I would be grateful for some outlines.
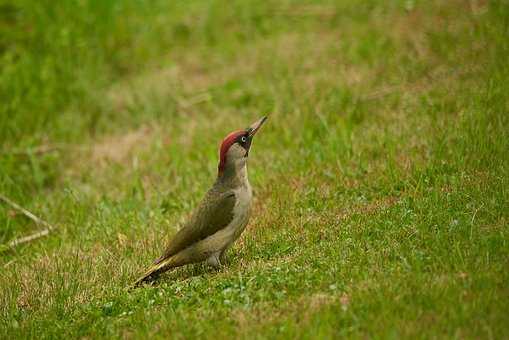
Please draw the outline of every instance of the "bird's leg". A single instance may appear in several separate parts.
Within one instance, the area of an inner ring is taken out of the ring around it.
[[[173,256],[170,266],[172,268],[191,263],[201,262],[206,260],[207,263],[216,268],[220,268],[221,264],[219,259],[221,252],[228,243],[231,238],[231,230],[226,228],[225,228],[208,237],[207,238],[196,243],[181,251]]]
[[[227,253],[228,248],[226,248],[222,250],[219,256],[219,258],[222,265],[226,264],[227,260],[226,255],[226,251]]]
[[[221,259],[220,261],[221,253],[219,252],[215,252],[207,259],[207,263],[216,269],[219,269],[221,266]]]

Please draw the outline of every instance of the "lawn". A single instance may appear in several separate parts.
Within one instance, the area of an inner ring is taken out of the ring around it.
[[[50,235],[13,248],[5,247],[10,241],[44,229],[4,202],[0,207],[0,338],[292,338],[508,338],[509,326],[509,3],[503,0],[289,1],[142,1],[102,0],[64,1],[0,0],[0,193],[55,226]],[[246,127],[264,114],[270,115],[250,151],[249,174],[254,191],[253,213],[248,228],[229,253],[227,265],[218,271],[203,265],[188,266],[163,275],[157,285],[125,290],[156,257],[216,178],[219,142],[230,131]]]

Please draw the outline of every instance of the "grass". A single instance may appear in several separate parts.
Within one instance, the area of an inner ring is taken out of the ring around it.
[[[507,1],[321,1],[268,2],[250,1],[177,2],[157,1],[9,1],[1,0],[0,11],[0,192],[59,227],[51,236],[0,255],[0,338],[213,337],[270,338],[401,337],[504,338],[509,335],[508,297],[509,137],[508,39],[509,11]],[[271,118],[257,137],[250,155],[250,179],[255,191],[254,212],[248,228],[229,254],[228,266],[218,272],[201,265],[183,268],[162,277],[159,285],[128,292],[124,290],[160,252],[166,242],[215,178],[218,143],[227,132],[244,127],[267,112]],[[4,205],[0,205],[1,244],[37,230],[31,222]],[[57,146],[52,152],[36,153],[39,146]]]

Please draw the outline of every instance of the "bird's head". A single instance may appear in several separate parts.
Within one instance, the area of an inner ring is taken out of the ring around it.
[[[240,130],[229,133],[223,140],[220,147],[219,157],[218,173],[220,177],[227,170],[231,170],[235,171],[245,166],[248,156],[253,137],[267,118],[266,115],[244,130]]]

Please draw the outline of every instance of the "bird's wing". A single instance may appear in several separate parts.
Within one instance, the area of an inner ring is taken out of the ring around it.
[[[198,241],[202,240],[224,228],[233,220],[234,214],[233,212],[236,200],[235,195],[233,191],[229,191],[222,193],[212,190],[207,193],[204,199],[194,212],[188,222],[184,225],[170,242],[163,255],[154,262],[156,264],[167,258],[168,258]]]

